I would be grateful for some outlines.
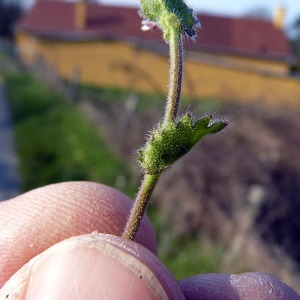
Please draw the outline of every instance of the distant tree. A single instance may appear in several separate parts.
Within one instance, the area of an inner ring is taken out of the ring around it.
[[[22,7],[20,1],[16,0],[0,0],[0,36],[5,37],[12,37],[13,33],[13,26],[16,21],[20,16],[22,12]]]
[[[298,18],[294,24],[294,27],[298,28],[300,31],[300,17],[298,17]]]
[[[292,73],[299,76],[300,68],[300,15],[293,24],[291,32],[291,45],[294,58],[291,68]]]
[[[296,39],[300,40],[300,16],[299,16],[294,23],[292,27],[293,27],[293,29],[294,39]]]

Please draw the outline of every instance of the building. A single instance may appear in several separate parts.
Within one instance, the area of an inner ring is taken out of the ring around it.
[[[147,92],[165,93],[168,82],[169,63],[168,58],[168,49],[164,42],[160,31],[146,32],[141,30],[141,19],[136,8],[109,6],[87,1],[69,2],[53,0],[40,0],[20,19],[16,26],[16,42],[23,61],[30,65],[41,59],[56,69],[62,77],[69,79],[78,74],[82,83],[90,83],[103,86],[114,86],[127,89],[134,89]],[[282,12],[275,22],[250,18],[232,18],[198,14],[203,29],[198,31],[197,43],[186,39],[185,44],[185,68],[183,90],[185,96],[196,98],[203,97],[247,101],[286,102],[297,103],[300,96],[300,81],[290,77],[288,61],[291,55],[289,43],[281,27]]]

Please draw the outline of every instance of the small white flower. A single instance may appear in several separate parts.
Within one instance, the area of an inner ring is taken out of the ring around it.
[[[146,31],[152,30],[156,30],[158,28],[156,23],[148,20],[144,20],[140,23],[142,24],[141,30]]]

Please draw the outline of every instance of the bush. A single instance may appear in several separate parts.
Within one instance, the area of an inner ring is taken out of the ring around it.
[[[66,101],[62,95],[24,73],[19,73],[5,76],[6,89],[11,105],[15,128],[16,143],[21,162],[20,172],[23,180],[23,190],[26,191],[47,184],[64,181],[80,180],[97,181],[117,188],[130,195],[135,191],[135,185],[130,171],[112,150],[108,148],[103,138],[91,125],[77,108]]]

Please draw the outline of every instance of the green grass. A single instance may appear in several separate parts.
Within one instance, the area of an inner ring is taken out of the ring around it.
[[[75,180],[86,180],[100,182],[115,187],[132,196],[136,189],[133,177],[128,168],[106,144],[100,133],[96,131],[77,108],[66,101],[62,95],[25,73],[18,73],[5,76],[6,93],[10,101],[15,125],[15,133],[17,149],[21,162],[20,172],[23,179],[23,190],[25,191],[51,183]]]
[[[221,243],[214,242],[204,235],[198,234],[196,237],[188,234],[180,235],[176,235],[167,223],[162,212],[157,210],[155,204],[149,206],[148,214],[157,234],[158,246],[158,256],[173,274],[177,280],[187,277],[202,273],[208,273],[219,272],[220,268],[220,264],[225,248]]]
[[[219,245],[211,244],[207,250],[205,243],[199,235],[199,237],[182,241],[182,239],[174,239],[171,244],[172,250],[170,251],[165,251],[159,248],[159,257],[166,265],[175,277],[175,278],[179,280],[191,276],[202,273],[207,273],[218,272],[219,268],[219,264],[221,260],[223,252],[223,248]]]

